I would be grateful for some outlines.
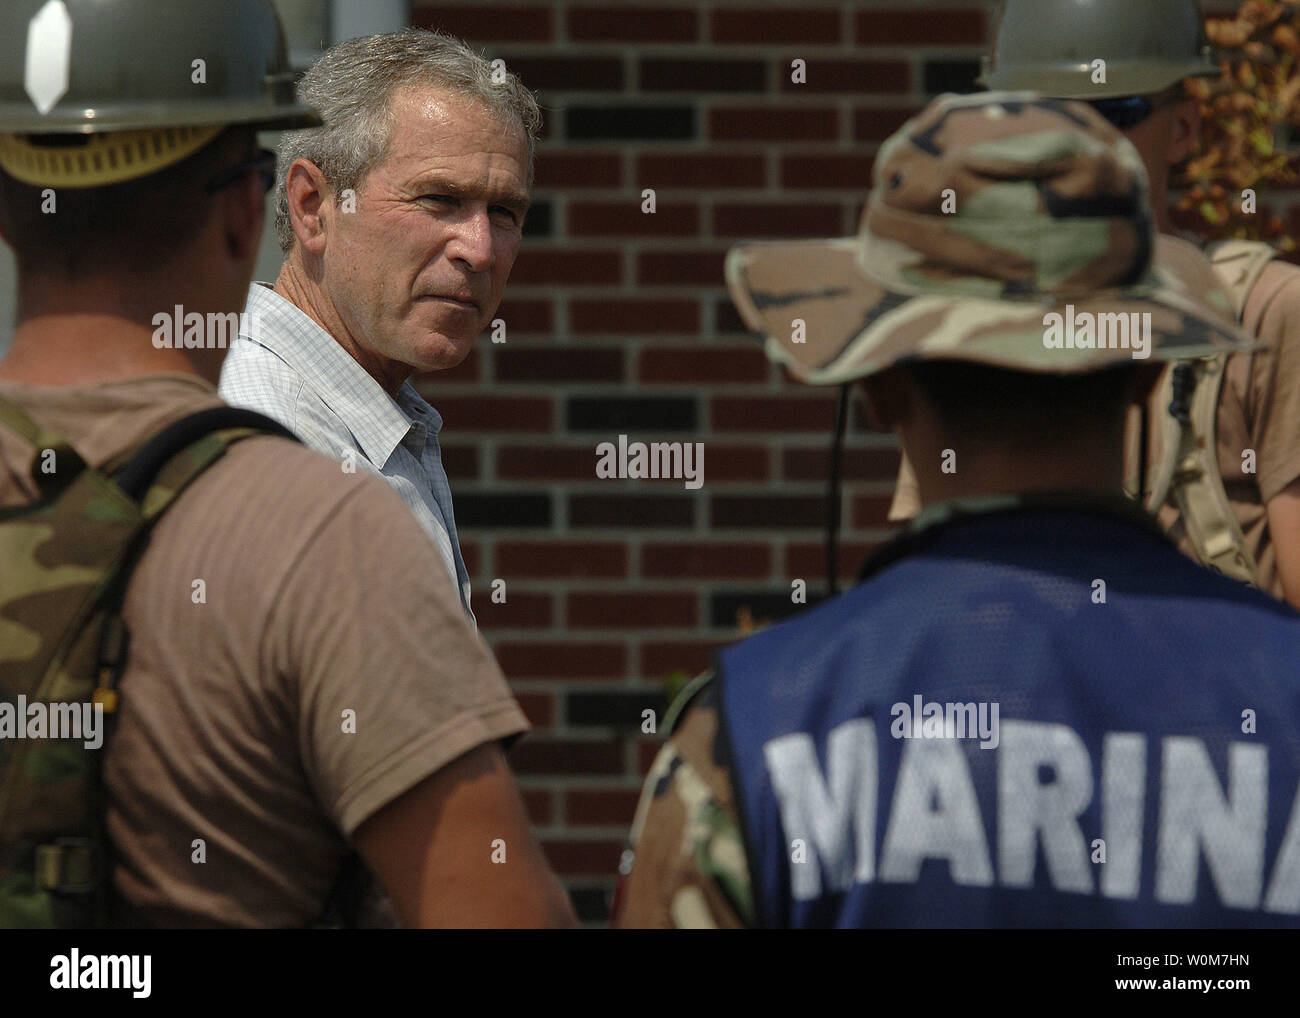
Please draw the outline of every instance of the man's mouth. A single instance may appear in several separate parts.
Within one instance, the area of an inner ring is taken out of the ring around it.
[[[434,294],[432,295],[426,295],[420,300],[437,300],[475,312],[479,311],[479,305],[472,297],[466,296],[462,296],[440,295]]]

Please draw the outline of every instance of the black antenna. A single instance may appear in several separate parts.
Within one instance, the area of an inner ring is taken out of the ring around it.
[[[841,516],[841,504],[840,493],[842,453],[848,415],[850,383],[844,383],[840,389],[835,430],[831,449],[828,500],[826,551],[827,581],[827,597],[835,596],[839,592],[838,575],[838,551]]]

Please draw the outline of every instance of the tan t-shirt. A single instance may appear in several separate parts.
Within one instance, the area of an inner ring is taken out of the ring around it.
[[[1267,519],[1266,503],[1300,477],[1300,267],[1276,261],[1267,266],[1248,297],[1243,321],[1269,348],[1228,358],[1217,412],[1216,437],[1218,461],[1224,487],[1248,547],[1258,566],[1258,586],[1280,599],[1284,598]],[[1207,286],[1222,286],[1209,262],[1195,244],[1163,234],[1158,239],[1158,258],[1163,262],[1176,261],[1186,274],[1203,276]],[[892,521],[909,519],[919,511],[920,501],[913,465],[904,457],[888,519]],[[1196,558],[1172,494],[1157,516],[1161,525],[1187,556]],[[1160,462],[1159,427],[1149,426],[1149,471]],[[1152,422],[1167,413],[1167,408],[1157,405],[1159,388],[1149,409]],[[1245,450],[1254,450],[1256,473],[1243,472]],[[1139,440],[1131,434],[1129,457],[1135,459]]]
[[[161,519],[127,589],[123,615],[132,636],[117,727],[104,747],[108,829],[116,854],[114,884],[147,923],[165,926],[300,926],[317,920],[356,828],[372,814],[471,748],[525,731],[528,726],[489,650],[473,630],[445,579],[443,563],[404,504],[380,479],[341,471],[339,463],[283,439],[252,438],[238,443],[194,482]],[[30,387],[0,382],[0,395],[22,405],[35,420],[68,439],[91,465],[111,462],[174,419],[221,402],[211,386],[194,376],[168,374],[88,387]],[[0,506],[20,504],[32,496],[30,444],[0,428]]]

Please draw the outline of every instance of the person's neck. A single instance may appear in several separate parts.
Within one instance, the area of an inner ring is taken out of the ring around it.
[[[0,379],[31,385],[46,386],[89,385],[163,373],[179,372],[198,376],[216,384],[224,351],[159,348],[154,345],[152,327],[140,320],[138,311],[112,307],[53,310],[37,309],[20,301],[18,319],[9,350],[0,361]],[[173,306],[159,298],[159,306]]]
[[[1152,185],[1151,197],[1153,214],[1153,222],[1157,233],[1168,235],[1173,234],[1174,230],[1168,207],[1167,189],[1163,181],[1156,185]]]
[[[1122,441],[1114,444],[1093,441],[1067,445],[1054,449],[985,449],[960,445],[917,442],[908,443],[908,456],[915,465],[921,506],[968,497],[1037,493],[1074,494],[1085,497],[1123,497]],[[945,461],[944,454],[951,450],[956,454]],[[952,472],[944,472],[944,462],[950,463]],[[931,469],[922,469],[922,464],[932,464]]]
[[[334,303],[324,288],[322,274],[318,265],[308,266],[303,259],[301,248],[295,247],[284,262],[274,287],[274,292],[294,305],[318,325],[392,397],[396,398],[411,373],[411,369],[407,366],[376,355],[361,345],[351,333]]]

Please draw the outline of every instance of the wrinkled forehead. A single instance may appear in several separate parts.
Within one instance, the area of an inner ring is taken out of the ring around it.
[[[389,96],[388,107],[390,131],[386,154],[388,158],[426,153],[471,154],[478,151],[493,151],[514,156],[524,166],[528,159],[527,137],[522,124],[508,114],[495,110],[478,97],[461,95],[445,86],[435,84],[413,83],[400,86]]]

